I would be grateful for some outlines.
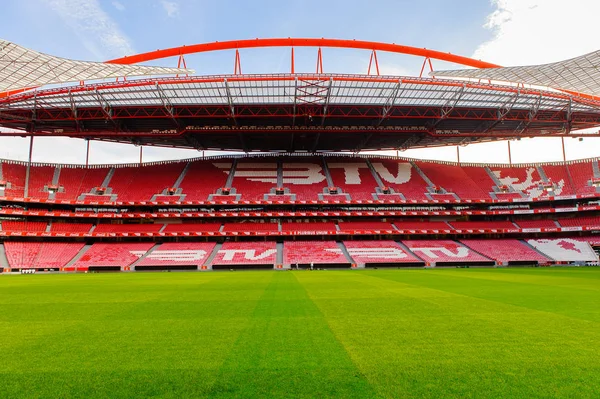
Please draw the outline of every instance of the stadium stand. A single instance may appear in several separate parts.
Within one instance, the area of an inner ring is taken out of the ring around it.
[[[409,162],[384,159],[374,159],[371,163],[384,185],[393,189],[398,193],[402,194],[406,199],[415,200],[430,200],[426,195],[427,191],[427,184]]]
[[[323,192],[323,189],[328,186],[323,168],[321,158],[291,158],[282,160],[282,182],[284,188],[289,188],[292,194],[296,194],[296,200],[303,201],[311,201],[318,200],[318,194]]]
[[[350,222],[339,222],[338,224],[341,231],[367,230],[373,231],[380,230],[395,230],[392,225],[388,222],[374,221],[352,221]]]
[[[298,264],[301,267],[305,267],[311,263],[318,267],[322,265],[346,265],[350,266],[349,262],[335,241],[291,241],[284,243],[283,252],[283,259],[284,265],[293,267]]]
[[[227,162],[220,162],[200,161],[193,161],[190,165],[179,187],[181,189],[186,201],[207,201],[210,195],[215,194],[218,189],[224,187],[227,179],[227,174],[229,170]],[[223,167],[222,170],[219,166]]]
[[[84,244],[80,243],[41,243],[35,242],[31,243],[21,242],[12,242],[10,241],[5,243],[6,254],[11,268],[16,269],[30,268],[39,269],[58,269],[62,268],[80,251]]]
[[[26,174],[26,166],[22,163],[16,163],[3,161],[2,166],[3,180],[10,184],[10,188],[5,188],[5,197],[24,197],[25,182]]]
[[[78,271],[84,271],[98,268],[103,269],[119,270],[129,266],[145,254],[153,247],[154,243],[94,243],[71,267]]]
[[[232,187],[236,189],[236,194],[241,194],[241,200],[246,200],[261,201],[266,199],[265,195],[270,193],[271,189],[277,187],[277,172],[278,166],[277,162],[260,162],[256,160],[246,160],[237,162],[235,171],[232,183]]]
[[[473,263],[485,265],[493,265],[494,261],[489,259],[456,241],[446,240],[405,240],[401,242],[412,252],[417,256],[433,266],[446,265],[461,265],[469,263]]]
[[[341,188],[344,193],[350,194],[351,200],[360,201],[373,200],[373,194],[378,186],[377,180],[375,180],[369,167],[365,160],[358,159],[351,162],[343,161],[333,158],[327,158],[326,160],[332,180],[333,186]]]
[[[337,231],[335,222],[285,222],[281,224],[281,232],[287,232],[318,233],[325,233],[325,234]]]
[[[556,239],[528,239],[527,242],[539,251],[556,261],[563,262],[598,262],[598,256],[590,246],[589,242],[573,238],[558,238]]]
[[[515,223],[521,228],[525,229],[529,229],[534,228],[534,229],[541,228],[553,228],[553,229],[558,227],[554,221],[554,220],[545,219],[535,220],[528,220],[524,219],[522,220],[515,220]]]
[[[47,228],[47,222],[17,221],[2,221],[2,231],[11,232],[45,232]]]
[[[102,200],[107,201],[106,197],[102,197],[94,198],[94,190],[101,187],[110,170],[109,168],[91,168],[87,169],[81,168],[68,168],[62,167],[59,179],[59,186],[62,186],[64,191],[56,193],[56,200],[77,200],[82,194],[92,194],[85,196],[84,200]]]
[[[215,243],[164,243],[156,247],[135,265],[135,270],[140,270],[146,268],[170,267],[181,266],[192,266],[199,267],[203,266],[211,253],[215,247]]]
[[[542,187],[543,183],[544,183],[537,169],[533,166],[529,166],[527,167],[492,167],[492,172],[502,184],[512,188],[515,192],[522,192],[531,198],[538,198],[543,196],[547,196],[547,192]]]
[[[567,169],[565,165],[544,165],[539,167],[544,171],[547,177],[549,182],[555,187],[554,195],[575,195],[576,193],[572,186],[572,180]]]
[[[458,230],[475,229],[510,229],[515,230],[519,229],[510,221],[450,221],[449,224],[453,227]]]
[[[164,225],[162,224],[98,224],[95,228],[93,232],[94,234],[105,233],[158,233]]]
[[[446,222],[442,221],[429,221],[431,220],[424,221],[402,220],[397,220],[392,222],[396,228],[400,230],[450,230],[454,229]]]
[[[88,233],[91,229],[93,225],[90,223],[56,223],[52,222],[50,229],[50,232],[55,233]]]
[[[243,222],[238,223],[225,223],[222,231],[229,232],[278,232],[278,223],[263,223]]]
[[[558,223],[563,227],[572,227],[589,226],[600,227],[600,217],[577,217],[575,218],[561,218],[557,219]]]
[[[461,199],[474,199],[489,198],[488,192],[484,192],[465,172],[460,166],[454,165],[443,165],[441,168],[439,163],[429,162],[414,162],[432,182],[436,186],[443,188],[448,192],[456,194]],[[455,199],[452,197],[442,198],[445,199]]]
[[[166,225],[163,231],[165,233],[181,233],[212,232],[218,232],[223,224],[220,223],[171,223]]]
[[[593,195],[598,193],[597,188],[590,184],[594,179],[594,175],[593,164],[598,162],[595,160],[590,161],[576,162],[567,165],[567,169],[572,179],[577,194],[582,194]]]
[[[537,264],[547,264],[552,260],[536,251],[533,248],[519,240],[513,239],[476,240],[473,239],[462,239],[461,243],[502,265]]]
[[[32,166],[30,173],[29,187],[28,192],[28,197],[33,198],[48,198],[49,193],[47,188],[52,185],[53,176],[56,168],[48,166]]]
[[[413,254],[409,252],[393,241],[385,240],[379,241],[344,241],[344,245],[352,258],[359,266],[381,266],[397,264],[403,264],[417,266],[425,264]]]
[[[219,250],[212,262],[213,269],[235,267],[253,266],[258,267],[267,267],[271,268],[275,265],[277,252],[276,245],[274,242],[225,242]]]

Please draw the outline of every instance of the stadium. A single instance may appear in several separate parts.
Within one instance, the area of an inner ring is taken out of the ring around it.
[[[30,141],[29,161],[0,160],[0,259],[8,321],[20,320],[31,335],[16,332],[6,340],[39,339],[47,370],[1,384],[0,396],[284,397],[593,397],[598,394],[595,340],[598,311],[592,308],[598,296],[597,267],[600,258],[600,163],[596,158],[537,163],[468,163],[460,161],[460,148],[471,144],[506,141],[510,161],[510,141],[539,137],[561,138],[566,139],[595,140],[600,129],[600,78],[591,66],[600,60],[600,51],[552,64],[506,67],[445,52],[388,43],[320,38],[274,38],[214,42],[170,48],[100,62],[76,61],[44,54],[5,40],[0,43],[0,137],[25,137]],[[139,146],[139,163],[100,164],[39,163],[32,161],[36,138],[73,137],[89,143],[101,141]],[[273,47],[289,49],[290,73],[243,74],[241,51]],[[367,74],[337,74],[323,71],[323,48],[353,49],[369,55]],[[186,64],[186,54],[228,51],[234,56],[234,74],[196,75]],[[385,52],[409,55],[423,59],[420,76],[380,75],[378,55]],[[198,157],[171,161],[143,162],[143,147],[183,148],[198,151]],[[405,149],[456,146],[457,162],[425,160],[400,156]],[[317,53],[315,73],[295,72],[295,50],[307,47]],[[36,369],[31,351],[4,374],[22,367]],[[192,365],[187,349],[200,348],[203,366]],[[432,59],[456,64],[457,70],[433,70]],[[177,68],[149,66],[165,58],[177,59]],[[7,359],[18,348],[0,345],[0,359]],[[197,283],[206,289],[201,303],[193,298]],[[188,318],[195,311],[202,312],[195,327]],[[57,328],[51,342],[41,330]],[[72,347],[93,355],[85,361]],[[221,359],[227,345],[237,350]],[[189,273],[136,273],[132,272],[185,271]],[[120,318],[128,320],[126,329],[117,327]],[[339,345],[357,348],[348,355]],[[41,326],[44,313],[53,323]],[[209,364],[212,357],[219,358],[216,369]],[[205,368],[206,380],[195,380]],[[138,307],[151,296],[148,308]],[[414,342],[403,347],[398,339]],[[560,318],[545,318],[557,311]]]

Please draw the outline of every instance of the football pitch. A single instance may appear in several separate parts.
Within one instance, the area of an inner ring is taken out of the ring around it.
[[[222,272],[206,273],[145,273],[0,276],[0,398],[125,398],[129,397],[294,398],[600,398],[600,268],[550,268],[546,269],[494,269]]]

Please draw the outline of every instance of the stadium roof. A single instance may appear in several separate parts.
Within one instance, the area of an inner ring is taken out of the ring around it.
[[[170,75],[194,73],[192,70],[176,68],[159,67],[135,65],[123,65],[98,62],[78,61],[52,56],[28,49],[0,38],[0,92],[11,92],[51,84],[58,84],[91,80],[99,80],[109,78],[120,78],[131,76]]]
[[[570,92],[600,97],[600,50],[567,60],[546,64],[526,66],[486,68],[476,69],[446,70],[432,71],[430,75],[438,77],[447,77],[479,79],[543,86]]]

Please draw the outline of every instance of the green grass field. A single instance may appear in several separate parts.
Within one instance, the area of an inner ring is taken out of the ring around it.
[[[0,398],[49,398],[201,397],[388,398],[600,398],[600,268],[554,268],[550,269],[483,269],[182,273],[154,273],[0,276]]]

